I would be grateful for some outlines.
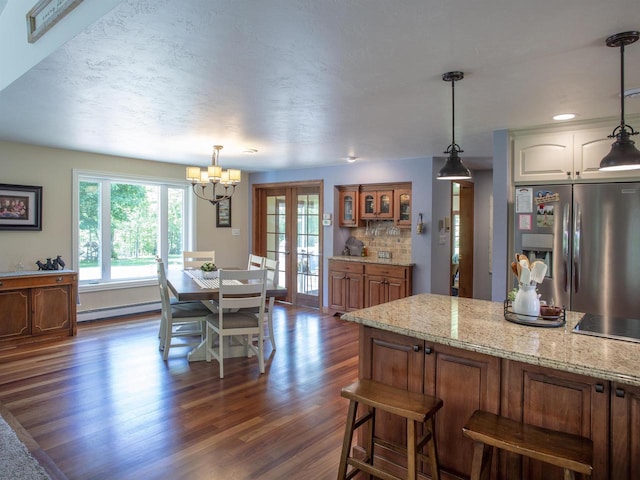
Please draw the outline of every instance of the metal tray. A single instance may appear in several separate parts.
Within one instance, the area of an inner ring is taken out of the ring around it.
[[[552,328],[564,326],[566,322],[566,311],[564,306],[559,316],[533,316],[522,314],[515,314],[512,309],[511,301],[505,299],[504,304],[504,316],[506,320],[510,322],[528,326]]]

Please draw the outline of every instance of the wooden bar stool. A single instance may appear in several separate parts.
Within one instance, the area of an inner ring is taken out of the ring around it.
[[[526,424],[487,412],[477,410],[463,428],[464,435],[475,441],[471,475],[471,480],[488,479],[490,475],[492,455],[494,447],[554,465],[564,469],[564,480],[575,479],[575,473],[580,473],[591,476],[593,468],[593,442],[588,438]],[[508,478],[515,478],[509,474]]]
[[[375,445],[380,445],[407,456],[407,478],[413,480],[417,478],[419,460],[429,461],[432,480],[439,480],[439,469],[435,439],[434,420],[435,413],[442,407],[443,403],[440,399],[414,392],[410,392],[369,380],[363,379],[343,388],[341,394],[350,401],[338,475],[339,480],[351,479],[359,470],[366,473],[385,480],[401,480],[400,478],[373,466],[374,450]],[[376,408],[407,419],[407,447],[389,443],[375,436],[375,422]],[[363,461],[350,456],[351,445],[354,431],[369,421],[370,426],[366,441],[366,456]],[[359,402],[369,407],[368,412],[357,419],[357,410]],[[424,436],[418,441],[417,424],[424,424]],[[423,446],[427,446],[428,456],[420,452]],[[347,473],[348,465],[354,467]]]

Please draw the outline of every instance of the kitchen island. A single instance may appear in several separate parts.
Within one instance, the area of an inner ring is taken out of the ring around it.
[[[540,328],[521,325],[505,321],[502,303],[428,294],[421,294],[388,303],[347,313],[341,318],[360,324],[360,376],[414,391],[419,391],[442,398],[445,405],[437,417],[437,440],[444,478],[468,478],[472,454],[472,442],[462,436],[462,426],[475,410],[479,408],[520,421],[590,437],[594,442],[594,479],[613,479],[640,478],[640,344],[571,333],[583,314],[567,311],[565,325],[557,328]],[[562,478],[562,472],[557,468],[526,460],[522,462],[522,478]],[[404,427],[391,418],[383,417],[376,427],[386,439],[401,441]],[[521,461],[501,453],[496,478],[503,478],[506,461]],[[380,451],[381,460],[393,464],[397,460],[392,452]]]

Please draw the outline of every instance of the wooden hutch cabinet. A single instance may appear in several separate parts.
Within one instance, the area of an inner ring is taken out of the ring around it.
[[[372,186],[363,186],[360,195],[360,219],[377,219],[375,220],[385,219],[392,220],[394,215],[393,202],[393,189],[387,189],[379,190]]]
[[[59,337],[74,336],[77,330],[76,310],[77,294],[77,272],[63,271],[26,272],[22,273],[0,275],[0,348],[12,345],[35,342]]]
[[[357,186],[340,187],[339,194],[339,227],[357,227],[359,219],[359,210],[358,195],[359,187]]]

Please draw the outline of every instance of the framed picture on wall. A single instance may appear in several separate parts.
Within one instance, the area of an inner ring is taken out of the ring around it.
[[[231,227],[231,198],[222,200],[216,204],[216,227]]]
[[[0,230],[42,230],[42,186],[32,186],[0,184]]]

